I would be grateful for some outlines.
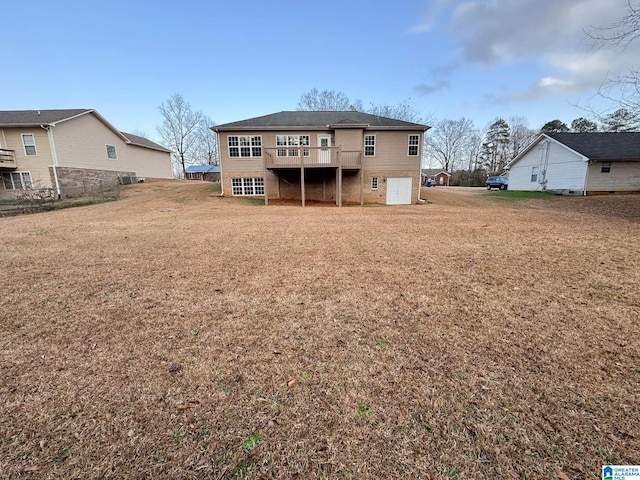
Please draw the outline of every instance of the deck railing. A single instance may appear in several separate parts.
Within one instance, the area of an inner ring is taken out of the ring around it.
[[[15,159],[15,151],[6,149],[0,149],[0,168],[15,168],[17,167]]]
[[[358,169],[361,168],[361,151],[343,151],[338,147],[287,146],[289,147],[263,148],[265,159],[266,168],[291,168],[312,167],[338,167]]]

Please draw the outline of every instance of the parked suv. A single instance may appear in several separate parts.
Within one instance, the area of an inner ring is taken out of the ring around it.
[[[493,188],[497,188],[501,190],[507,190],[508,186],[508,177],[504,176],[492,176],[487,178],[486,183],[487,190],[491,190]]]

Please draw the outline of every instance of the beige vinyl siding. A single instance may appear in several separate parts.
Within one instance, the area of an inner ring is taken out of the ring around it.
[[[133,171],[138,177],[161,178],[172,178],[170,157],[168,153],[127,144],[125,140],[95,116],[89,113],[57,125],[53,131],[58,163],[59,166],[112,171]],[[116,147],[117,159],[108,159],[106,145],[112,145]]]
[[[603,162],[595,162],[589,166],[587,191],[597,192],[622,191],[640,191],[640,161],[631,161],[627,162],[621,161],[613,161],[609,173],[601,173]]]
[[[353,151],[363,151],[363,129],[335,129],[335,146],[341,146],[342,150]]]
[[[412,132],[402,131],[368,131],[363,132],[365,135],[374,134],[376,138],[375,143],[375,155],[363,157],[363,165],[366,170],[408,170],[415,169],[419,171],[421,164],[421,160],[420,155],[416,156],[408,156],[408,135]],[[422,134],[419,132],[414,132],[420,135],[420,146],[422,143]],[[364,144],[361,144],[360,149],[364,149]]]
[[[50,176],[49,169],[53,164],[53,159],[49,143],[48,132],[42,128],[36,127],[18,127],[16,128],[4,128],[0,139],[2,139],[2,148],[11,150],[15,150],[15,155],[17,171],[30,171],[33,185],[36,188],[50,188],[53,186]],[[37,156],[26,156],[22,140],[22,134],[34,134]]]
[[[231,178],[228,174],[235,172],[247,174],[250,173],[254,176],[264,176],[264,151],[262,157],[229,157],[228,136],[251,136],[258,135],[262,137],[262,148],[268,147],[275,147],[275,137],[276,133],[272,132],[232,132],[228,133],[219,133],[219,147],[222,175]],[[226,177],[225,179],[225,194],[226,192]],[[270,143],[266,144],[267,139]]]
[[[132,145],[126,145],[125,158],[129,165],[124,165],[124,170],[130,170],[135,171],[138,177],[147,178],[173,178],[170,153]],[[120,152],[118,152],[118,158],[120,158]]]

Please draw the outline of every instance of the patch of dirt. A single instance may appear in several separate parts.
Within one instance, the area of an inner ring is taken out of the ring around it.
[[[441,188],[422,190],[429,203],[411,206],[330,208],[256,205],[251,199],[219,198],[212,184],[167,181],[128,186],[122,201],[1,220],[0,373],[0,478],[217,478],[599,478],[602,464],[635,464],[640,456],[640,335],[640,231],[635,212],[613,217],[605,212],[635,210],[632,197],[565,198],[509,204]]]

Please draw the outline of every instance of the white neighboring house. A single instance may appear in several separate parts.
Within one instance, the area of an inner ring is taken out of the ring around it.
[[[36,187],[53,189],[59,195],[79,190],[86,181],[117,181],[118,176],[154,178],[172,178],[171,153],[168,149],[145,138],[118,130],[96,111],[91,109],[0,111],[0,193],[10,194],[15,191]]]
[[[594,132],[590,133],[554,133],[542,134],[506,166],[509,172],[509,190],[542,191],[550,191],[558,193],[583,195],[602,193],[631,192],[640,192],[640,132]]]

